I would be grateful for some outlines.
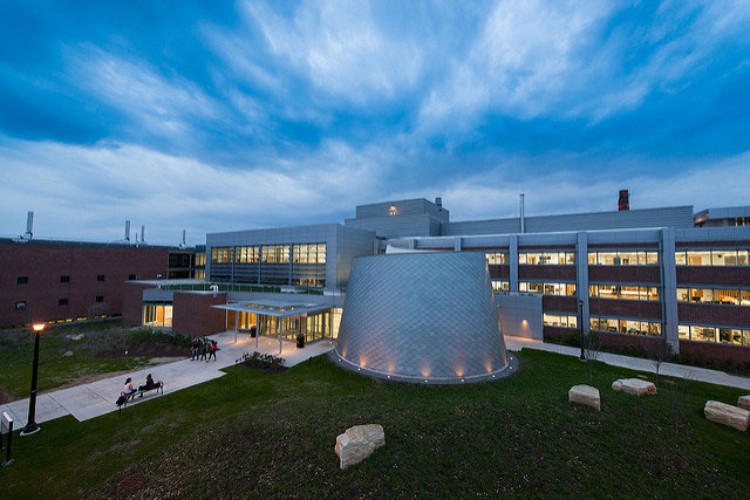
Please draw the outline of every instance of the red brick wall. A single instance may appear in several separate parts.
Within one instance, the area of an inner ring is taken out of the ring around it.
[[[226,304],[226,293],[218,293],[216,297],[209,293],[174,292],[173,305],[173,331],[192,336],[202,336],[226,331],[225,322],[226,311],[220,309],[215,309],[210,306]]]
[[[677,266],[676,270],[677,284],[678,287],[688,284],[697,285],[701,284],[712,285],[747,285],[750,281],[750,267],[741,267],[681,266]]]
[[[95,311],[99,314],[122,314],[124,283],[131,274],[139,275],[140,279],[155,279],[158,273],[166,276],[168,260],[166,249],[149,248],[64,245],[8,242],[0,245],[0,326],[17,325],[40,321],[86,316]],[[26,310],[15,310],[16,301],[24,301],[28,304]],[[28,276],[28,284],[17,284],[18,276]],[[69,283],[60,283],[61,275],[71,276]],[[58,306],[59,299],[68,299],[68,305]],[[95,298],[100,295],[104,297],[104,303],[96,303]],[[105,275],[105,282],[96,281],[99,274]]]
[[[684,354],[699,359],[716,360],[738,364],[750,364],[750,347],[735,346],[708,342],[697,342],[680,340],[680,355]]]
[[[660,320],[662,316],[662,306],[660,301],[638,301],[589,298],[589,309],[591,315],[616,316],[653,319]]]
[[[490,265],[488,266],[491,278],[495,279],[502,278],[508,279],[510,275],[509,271],[510,267],[507,265]]]
[[[680,322],[693,323],[700,323],[709,325],[720,326],[750,328],[750,307],[723,305],[698,304],[686,303],[678,303],[678,316]]]
[[[589,282],[618,283],[616,282],[649,283],[659,284],[661,280],[659,266],[595,266],[593,265],[588,267],[588,276]]]
[[[572,265],[518,265],[518,278],[520,282],[528,279],[555,281],[576,281],[576,268]]]
[[[149,285],[130,283],[125,283],[122,300],[122,323],[125,325],[133,325],[142,323],[143,290],[154,287],[153,285]]]
[[[542,299],[543,312],[551,311],[558,312],[572,312],[577,313],[578,309],[577,301],[576,297],[566,296],[560,296],[544,295]]]

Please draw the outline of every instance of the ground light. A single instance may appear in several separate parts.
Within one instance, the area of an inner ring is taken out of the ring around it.
[[[34,434],[40,431],[40,427],[36,424],[35,419],[37,384],[38,372],[39,356],[40,340],[41,334],[45,327],[45,323],[35,323],[32,328],[35,334],[34,356],[33,361],[32,376],[28,416],[27,423],[20,435],[21,437]]]

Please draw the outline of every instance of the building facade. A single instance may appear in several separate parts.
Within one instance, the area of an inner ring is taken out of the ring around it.
[[[0,239],[0,328],[18,327],[37,322],[60,323],[122,315],[125,282],[130,280],[190,277],[194,250],[185,248],[142,245],[71,242],[30,239]]]
[[[324,337],[336,338],[352,265],[356,257],[384,253],[391,249],[414,252],[476,252],[485,255],[504,334],[552,340],[570,336],[580,329],[599,332],[606,345],[640,348],[666,341],[676,352],[741,363],[750,363],[750,226],[696,227],[691,206],[546,216],[453,222],[440,201],[417,199],[357,206],[356,216],[341,224],[330,224],[209,234],[206,241],[205,281],[142,290],[141,316],[152,304],[166,306],[176,293],[185,293],[185,285],[203,293],[214,285],[234,307],[227,309],[223,327],[261,331],[291,337],[304,331],[309,341]],[[275,308],[316,311],[314,321],[303,315],[265,316],[263,307]]]

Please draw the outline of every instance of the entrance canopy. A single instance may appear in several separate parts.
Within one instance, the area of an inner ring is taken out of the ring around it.
[[[303,303],[296,303],[268,300],[256,300],[251,301],[211,306],[214,308],[270,316],[281,318],[293,317],[328,310],[332,305]]]

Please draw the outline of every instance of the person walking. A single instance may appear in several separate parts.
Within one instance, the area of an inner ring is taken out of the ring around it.
[[[198,358],[199,348],[200,344],[199,343],[199,338],[195,337],[192,344],[191,355],[191,361],[199,359]]]
[[[212,356],[215,362],[216,361],[217,361],[216,353],[219,349],[218,347],[218,343],[212,339],[211,343],[210,348],[209,358],[208,356],[207,362],[211,360]]]
[[[208,347],[206,339],[202,338],[201,339],[201,355],[200,360],[207,360],[207,353]]]

